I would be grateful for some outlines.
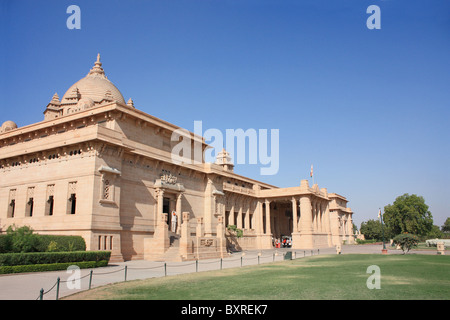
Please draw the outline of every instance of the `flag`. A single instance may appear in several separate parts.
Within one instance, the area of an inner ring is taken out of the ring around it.
[[[311,165],[310,177],[313,177],[313,165]]]

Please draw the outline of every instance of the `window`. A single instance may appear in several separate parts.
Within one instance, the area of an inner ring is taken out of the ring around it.
[[[72,215],[76,213],[76,194],[71,194],[69,200],[70,210],[70,214],[72,214]]]
[[[103,199],[106,200],[111,200],[111,196],[110,192],[111,190],[110,181],[109,179],[105,179],[104,181],[103,192]]]
[[[31,217],[33,216],[34,202],[34,187],[29,187],[27,191],[27,195],[26,212],[25,216]]]
[[[51,216],[53,215],[54,205],[54,189],[55,185],[53,184],[47,186],[47,198],[45,206],[45,215]]]
[[[12,199],[10,203],[10,209],[9,214],[8,216],[13,218],[14,217],[15,209],[15,199]]]
[[[99,202],[105,204],[115,204],[115,182],[117,178],[122,173],[117,169],[105,166],[102,166],[98,169],[101,174],[101,180],[99,194]]]
[[[54,201],[54,196],[49,196],[49,197],[47,201],[48,208],[47,215],[51,216],[53,215]]]
[[[112,250],[113,248],[113,236],[103,235],[99,235],[98,238],[98,250]]]
[[[32,197],[28,199],[26,212],[27,216],[32,217],[33,213],[34,202],[34,198]]]
[[[16,202],[15,204],[16,190],[17,189],[11,189],[10,192],[9,198],[8,213],[7,217],[12,218],[14,218]]]
[[[67,208],[67,214],[71,214],[72,215],[76,214],[76,204],[77,200],[76,193],[77,182],[70,182],[69,185],[69,190],[68,195],[69,193]]]

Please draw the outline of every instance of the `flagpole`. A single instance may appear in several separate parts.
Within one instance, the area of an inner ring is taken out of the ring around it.
[[[387,254],[387,251],[385,243],[384,227],[383,222],[383,216],[381,212],[381,210],[379,207],[379,215],[381,223],[382,231],[383,247],[382,252],[383,254]]]

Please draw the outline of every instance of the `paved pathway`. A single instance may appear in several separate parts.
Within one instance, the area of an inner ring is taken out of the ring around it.
[[[292,250],[292,258],[301,258],[319,254],[336,254],[335,248],[322,248],[324,249],[304,250],[284,249],[262,250],[258,260],[258,251],[249,251],[234,253],[223,259],[214,259],[200,260],[197,266],[195,261],[175,262],[168,262],[165,266],[164,262],[137,260],[111,264],[106,267],[92,269],[92,277],[91,288],[117,282],[127,281],[147,278],[168,276],[177,274],[215,270],[222,268],[231,268],[245,266],[281,261],[284,259],[283,254]],[[40,290],[44,288],[43,300],[56,300],[57,278],[60,277],[59,298],[81,291],[87,290],[89,286],[91,269],[80,269],[80,289],[70,288],[72,272],[60,271],[19,274],[0,275],[0,300],[34,300],[39,298]],[[343,245],[342,254],[359,253],[381,253],[381,245]],[[436,250],[425,250],[423,251],[413,251],[412,253],[436,254]],[[389,250],[389,254],[400,254],[400,250]]]

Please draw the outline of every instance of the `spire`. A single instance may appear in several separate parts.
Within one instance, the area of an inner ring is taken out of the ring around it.
[[[57,93],[56,92],[53,96],[51,101],[54,102],[56,101],[59,102],[59,97]]]
[[[132,99],[130,98],[127,103],[127,104],[129,107],[133,107],[134,109],[134,103]]]
[[[98,75],[102,76],[106,78],[105,73],[102,67],[102,63],[100,61],[100,53],[98,53],[96,62],[95,62],[94,66],[90,71],[88,75]]]

